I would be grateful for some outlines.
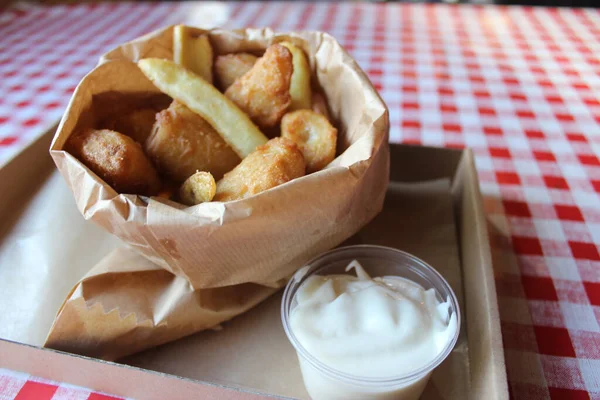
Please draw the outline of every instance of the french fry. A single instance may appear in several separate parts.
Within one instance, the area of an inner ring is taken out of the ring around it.
[[[175,63],[179,64],[200,76],[208,82],[212,84],[213,80],[212,68],[213,66],[213,50],[207,35],[203,34],[199,35],[194,33],[193,30],[182,25],[178,25],[174,27],[173,45],[174,59]]]
[[[289,42],[280,43],[291,51],[293,59],[293,71],[290,88],[291,102],[289,110],[292,111],[300,109],[311,109],[311,84],[310,80],[311,74],[310,67],[304,51],[295,45]]]
[[[158,89],[187,106],[187,107],[201,116],[213,127],[242,159],[252,152],[259,146],[265,144],[268,140],[265,136],[243,111],[211,84],[191,72],[169,60],[149,58],[138,61],[138,65],[141,70],[154,84]]]
[[[216,183],[214,177],[208,172],[198,171],[188,178],[182,185],[179,192],[180,201],[187,205],[194,205],[211,201],[215,195],[216,191]]]

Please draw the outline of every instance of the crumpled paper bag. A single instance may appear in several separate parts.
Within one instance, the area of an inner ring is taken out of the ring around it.
[[[111,360],[178,339],[196,332],[213,327],[251,308],[274,293],[277,289],[250,283],[217,288],[194,290],[186,279],[170,273],[130,249],[114,250],[90,271],[76,286],[62,307],[47,339],[46,346],[93,357]]]
[[[362,70],[330,35],[318,32],[279,34],[267,29],[199,31],[208,33],[216,55],[242,51],[259,52],[275,42],[287,40],[301,46],[309,57],[314,83],[326,95],[331,115],[338,129],[338,156],[326,169],[292,181],[247,199],[224,203],[213,202],[187,207],[161,198],[119,194],[64,149],[68,137],[78,129],[93,126],[108,115],[149,104],[168,104],[168,100],[137,68],[135,61],[147,57],[172,58],[172,26],[127,43],[104,55],[98,66],[80,82],[70,102],[51,145],[50,153],[72,192],[80,213],[129,245],[128,249],[114,252],[91,270],[75,287],[59,311],[46,341],[46,346],[107,359],[123,356],[214,326],[250,308],[282,286],[286,278],[311,258],[339,244],[359,230],[381,210],[389,177],[388,118],[387,108]]]

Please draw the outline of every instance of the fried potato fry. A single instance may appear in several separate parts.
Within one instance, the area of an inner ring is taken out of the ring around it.
[[[231,54],[216,56],[214,63],[214,68],[215,80],[222,91],[224,91],[234,83],[239,78],[249,71],[255,64],[258,58],[254,55],[247,53],[238,53],[236,54]]]
[[[298,145],[304,155],[307,174],[321,170],[332,161],[335,157],[337,137],[337,131],[324,116],[311,110],[299,110],[287,114],[283,117],[281,125],[281,137],[289,139]]]
[[[161,183],[156,171],[138,143],[131,138],[118,132],[106,129],[100,130],[89,129],[70,137],[66,147],[69,152],[74,155],[89,168],[119,193],[123,193],[147,195],[154,195],[160,190]]]
[[[146,140],[152,131],[152,128],[156,118],[156,110],[151,108],[145,108],[143,109],[135,110],[126,114],[117,117],[107,122],[106,128],[112,130],[122,133],[130,137],[140,144],[144,144]]]
[[[173,31],[173,43],[174,61],[178,64],[197,74],[211,84],[213,81],[213,75],[212,71],[213,65],[213,50],[207,35],[203,34],[198,35],[193,29],[182,25],[176,25]]]
[[[209,171],[219,179],[227,172],[234,168],[241,160],[231,148],[206,120],[179,102],[173,101],[169,108],[158,113],[152,134],[148,139],[145,146],[146,152],[161,174],[180,184],[197,171]]]
[[[301,152],[293,142],[284,138],[275,138],[258,148],[241,162],[236,168],[226,174],[217,184],[217,190],[213,201],[229,201],[246,198],[287,182],[295,178],[305,175],[305,163]]]
[[[311,109],[311,75],[310,66],[307,58],[303,50],[297,46],[289,42],[279,43],[289,49],[293,57],[293,71],[290,88],[291,102],[289,110],[292,111],[302,109]]]
[[[140,60],[137,65],[147,77],[164,93],[179,101],[204,118],[221,136],[242,159],[268,140],[245,113],[213,86],[201,78],[182,67],[168,60],[150,58]]]
[[[313,92],[312,97],[312,110],[320,114],[321,114],[327,118],[327,120],[331,121],[329,112],[328,110],[326,101],[324,97],[321,93],[317,92]]]
[[[293,69],[292,55],[286,47],[275,43],[269,47],[265,53],[247,73],[238,79],[225,91],[225,95],[240,107],[261,128],[268,128],[277,124],[288,109],[291,103],[290,86]]]
[[[215,195],[216,191],[216,185],[214,177],[208,172],[198,171],[188,178],[181,187],[179,193],[180,200],[185,204],[190,206],[211,201]]]

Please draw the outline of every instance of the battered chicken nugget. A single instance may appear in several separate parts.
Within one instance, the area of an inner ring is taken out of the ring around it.
[[[106,129],[100,130],[88,129],[78,134],[70,137],[66,148],[90,169],[120,193],[148,195],[154,195],[159,191],[161,183],[156,171],[138,143],[131,138],[118,132]]]
[[[270,140],[264,145],[260,146],[252,153],[242,160],[240,164],[217,182],[217,190],[213,201],[229,201],[246,198],[287,182],[295,178],[305,175],[305,163],[301,152],[293,142],[285,138],[275,138]]]
[[[179,193],[180,199],[184,204],[193,205],[211,201],[215,195],[216,189],[216,184],[213,176],[208,172],[198,171],[187,179],[186,180],[181,187]]]
[[[281,136],[291,140],[296,143],[303,153],[306,163],[306,168],[308,174],[320,170],[330,163],[335,157],[337,135],[337,131],[329,122],[325,116],[311,110],[299,110],[286,114],[283,118],[281,124]]]
[[[265,53],[247,73],[237,80],[226,90],[225,95],[240,107],[260,128],[268,128],[276,125],[287,110],[291,103],[290,86],[293,69],[292,54],[286,47],[275,43],[269,47]]]
[[[156,116],[156,110],[149,108],[145,108],[143,109],[135,110],[127,114],[121,115],[107,123],[107,128],[124,134],[132,138],[140,144],[144,144],[151,132]]]
[[[161,173],[177,183],[181,183],[197,171],[209,171],[218,179],[237,165],[241,161],[239,157],[207,121],[181,103],[173,101],[169,108],[158,113],[153,131],[146,143],[146,153],[155,164]]]
[[[218,56],[215,58],[214,65],[214,74],[221,90],[224,91],[228,88],[239,78],[248,72],[255,64],[258,58],[254,55],[247,53],[238,53],[236,54],[230,54]]]

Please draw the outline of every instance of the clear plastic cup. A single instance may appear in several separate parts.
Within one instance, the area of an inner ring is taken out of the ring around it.
[[[423,261],[407,253],[388,247],[369,245],[358,245],[334,249],[319,256],[312,260],[295,274],[287,285],[284,292],[281,311],[284,329],[289,340],[296,350],[305,386],[309,394],[313,400],[393,399],[398,400],[415,400],[419,398],[433,371],[450,354],[456,343],[460,332],[460,312],[455,294],[444,278],[434,269]],[[377,378],[354,376],[329,367],[309,353],[296,338],[290,326],[290,314],[297,304],[295,296],[300,286],[312,275],[355,274],[344,270],[352,260],[358,260],[370,277],[387,276],[396,276],[410,280],[420,285],[425,289],[433,288],[440,302],[449,301],[450,315],[456,314],[457,329],[454,335],[440,354],[428,364],[407,374],[385,378]]]

